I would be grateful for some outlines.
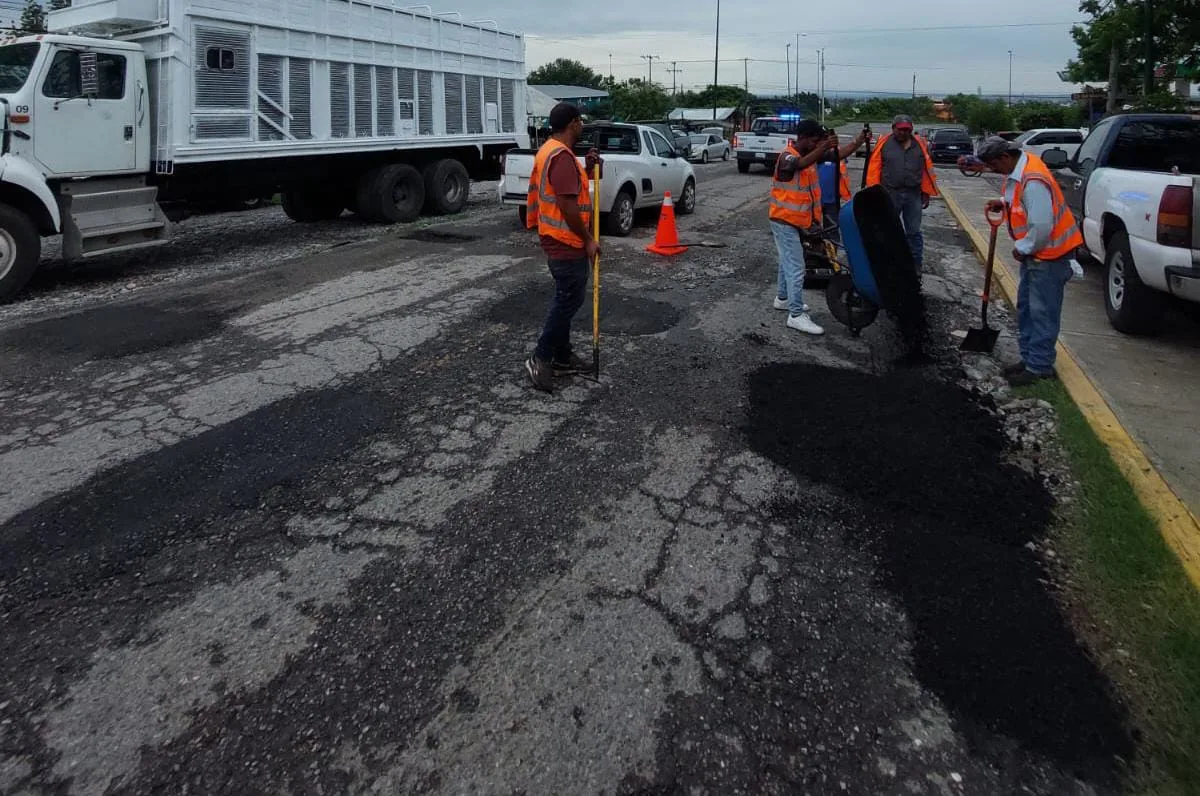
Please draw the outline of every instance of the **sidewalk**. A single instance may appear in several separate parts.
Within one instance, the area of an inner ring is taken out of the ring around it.
[[[1085,264],[1086,280],[1072,282],[1068,287],[1060,342],[1066,346],[1151,464],[1195,516],[1200,510],[1200,416],[1195,409],[1200,391],[1200,324],[1172,309],[1165,332],[1157,337],[1141,338],[1122,335],[1109,326],[1104,307],[1104,276],[1100,267]],[[938,169],[939,180],[980,235],[988,236],[982,210],[986,200],[998,196],[1000,183],[997,177],[968,178],[953,169]],[[1013,244],[1002,226],[997,247],[997,266],[1003,265],[1015,284],[1020,273],[1010,254]]]

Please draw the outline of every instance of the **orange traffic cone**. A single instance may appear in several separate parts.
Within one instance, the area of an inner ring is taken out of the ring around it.
[[[688,246],[681,246],[679,242],[674,209],[674,204],[670,192],[666,192],[664,198],[654,244],[647,247],[646,251],[666,256],[672,256],[684,253],[688,250]]]

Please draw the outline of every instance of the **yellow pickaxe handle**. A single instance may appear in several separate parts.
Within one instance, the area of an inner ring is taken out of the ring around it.
[[[598,252],[592,263],[593,299],[593,369],[595,378],[599,379],[600,345],[600,260]],[[593,168],[592,195],[592,218],[594,239],[598,242],[600,238],[600,203],[601,167],[597,163]]]

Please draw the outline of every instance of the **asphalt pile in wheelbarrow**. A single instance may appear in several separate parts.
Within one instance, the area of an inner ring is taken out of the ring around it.
[[[793,473],[802,484],[823,484],[840,496],[833,507],[781,505],[780,515],[802,534],[808,522],[828,523],[877,562],[877,582],[892,594],[911,622],[913,674],[945,705],[972,746],[1004,757],[1011,740],[1096,784],[1115,782],[1118,757],[1129,759],[1132,745],[1108,682],[1093,665],[1057,605],[1035,553],[1025,546],[1044,537],[1052,518],[1052,499],[1037,478],[1006,460],[1006,441],[999,424],[961,389],[906,368],[882,377],[804,364],[772,364],[750,375],[749,414],[745,432],[752,448]]]
[[[891,316],[903,340],[910,358],[923,358],[928,330],[925,301],[921,289],[920,275],[907,243],[898,214],[884,191],[878,187],[862,190],[855,198],[854,219],[868,254],[884,310]]]

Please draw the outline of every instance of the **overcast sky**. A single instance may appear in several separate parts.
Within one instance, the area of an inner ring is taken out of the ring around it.
[[[816,49],[825,47],[827,90],[910,93],[915,71],[918,93],[982,92],[1001,95],[1008,91],[1008,49],[1014,49],[1013,94],[1071,93],[1055,74],[1075,54],[1069,24],[1082,18],[1076,0],[1008,0],[1002,3],[977,3],[958,0],[836,0],[829,2],[766,0],[727,0],[722,4],[720,82],[742,84],[747,70],[741,59],[748,58],[750,89],[757,92],[786,92],[788,43],[795,59],[795,33],[808,34],[800,39],[799,82],[801,90],[814,90],[817,78]],[[607,0],[587,3],[570,0],[512,0],[502,5],[492,0],[456,0],[456,5],[434,5],[434,11],[460,10],[468,20],[495,18],[504,29],[527,34],[527,63],[530,69],[558,57],[573,57],[607,74],[610,54],[617,79],[647,75],[645,55],[654,55],[654,81],[672,87],[671,60],[682,70],[675,78],[688,88],[711,84],[716,0]],[[960,27],[956,30],[896,30],[922,27]],[[975,25],[1024,24],[1020,27],[979,28]]]

